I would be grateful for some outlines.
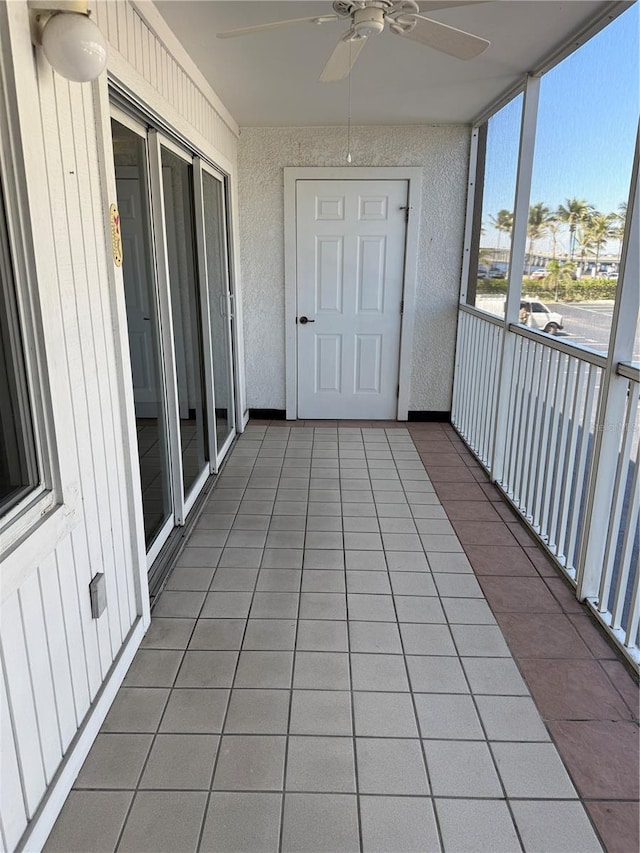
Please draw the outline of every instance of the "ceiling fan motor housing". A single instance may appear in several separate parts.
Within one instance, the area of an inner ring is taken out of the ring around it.
[[[359,38],[367,38],[378,34],[383,31],[385,23],[385,15],[382,9],[375,7],[368,7],[355,10],[353,14],[353,31]]]

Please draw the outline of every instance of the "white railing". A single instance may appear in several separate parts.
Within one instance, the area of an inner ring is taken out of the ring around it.
[[[496,410],[503,331],[501,320],[470,307],[460,312],[456,353],[455,376],[461,378],[454,386],[452,409],[452,421],[465,441],[484,465],[489,467],[493,452]]]
[[[584,548],[591,521],[586,498],[591,480],[596,476],[594,453],[596,430],[608,427],[597,423],[607,361],[603,355],[570,345],[515,324],[507,326],[513,346],[505,356],[503,321],[470,306],[460,305],[452,411],[452,423],[503,492],[575,587],[585,560]],[[640,618],[638,552],[639,481],[638,430],[640,426],[638,369],[620,364],[617,372],[628,380],[626,415],[620,434],[615,481],[612,488],[605,551],[597,595],[587,597],[592,609],[627,655],[636,662],[640,659],[638,636]],[[496,440],[500,406],[506,404],[504,436]],[[499,381],[502,369],[509,381]]]
[[[639,481],[640,459],[640,404],[640,371],[627,365],[619,365],[618,373],[628,379],[627,400],[624,421],[619,427],[615,424],[604,424],[605,428],[618,429],[620,439],[614,485],[612,491],[602,572],[597,596],[589,601],[593,609],[602,621],[625,648],[637,649],[639,645],[640,599],[639,595],[640,573],[638,564],[639,546],[640,485]]]

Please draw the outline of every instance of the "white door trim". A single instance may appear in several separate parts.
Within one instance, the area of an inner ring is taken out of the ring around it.
[[[406,180],[408,184],[408,195],[409,215],[407,225],[403,289],[404,309],[401,321],[401,334],[399,368],[399,390],[397,412],[397,420],[407,420],[410,388],[413,346],[418,243],[422,198],[422,169],[418,167],[347,167],[284,167],[284,260],[285,282],[285,394],[287,419],[297,419],[297,340],[296,335],[297,273],[296,256],[297,244],[296,221],[296,183],[301,180]]]

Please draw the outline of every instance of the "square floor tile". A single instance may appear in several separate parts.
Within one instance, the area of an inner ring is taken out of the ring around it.
[[[420,740],[414,739],[371,738],[357,737],[356,741],[359,793],[380,794],[425,795],[429,794],[429,789]]]
[[[164,688],[128,688],[124,687],[119,690],[103,724],[102,731],[115,732],[155,732],[160,722],[170,691]]]
[[[299,596],[298,593],[284,592],[256,592],[253,599],[250,614],[251,619],[258,618],[291,619],[297,617]]]
[[[350,593],[392,594],[387,573],[378,571],[368,571],[346,571],[347,588]]]
[[[511,657],[510,653],[501,631],[499,627],[489,626],[461,625],[451,625],[451,631],[459,653],[461,657]]]
[[[357,550],[353,551],[345,551],[345,564],[347,570],[381,571],[386,572],[387,568],[384,552],[380,551],[376,552],[372,551],[361,551]]]
[[[217,566],[222,550],[221,548],[211,547],[194,547],[189,545],[181,552],[176,565],[179,567],[185,567],[198,568],[203,567],[212,568]]]
[[[258,569],[249,569],[223,568],[223,567],[216,570],[210,585],[210,591],[229,591],[252,592],[255,588],[258,575]]]
[[[135,789],[153,739],[150,734],[107,734],[98,734],[73,786],[77,788],[125,789]]]
[[[500,695],[528,695],[529,692],[513,660],[508,658],[462,658],[462,662],[473,693]]]
[[[218,853],[222,851],[237,851],[237,853],[277,853],[279,844],[281,805],[281,795],[276,793],[234,792],[220,792],[216,791],[211,794],[199,853]]]
[[[345,578],[343,572],[331,570],[305,570],[303,574],[302,583],[302,592],[312,592],[345,593]]]
[[[165,589],[172,591],[178,590],[195,591],[206,591],[209,587],[216,568],[189,568],[176,566],[171,572],[166,583]]]
[[[484,735],[471,697],[467,695],[451,694],[432,694],[420,693],[415,695],[416,708],[422,737],[426,739],[440,739],[473,740],[483,739]]]
[[[473,574],[473,569],[470,562],[464,554],[448,553],[440,553],[431,551],[427,554],[432,572],[436,573],[441,572],[452,574],[458,573],[465,574]]]
[[[184,591],[164,591],[159,597],[154,606],[153,613],[155,617],[189,617],[194,618],[199,615],[206,596],[206,592]]]
[[[289,691],[282,690],[258,689],[238,689],[231,692],[225,728],[225,733],[261,733],[278,734],[287,732],[290,698]]]
[[[206,792],[168,791],[139,791],[136,795],[118,849],[124,853],[171,853],[196,853],[207,797]]]
[[[433,575],[439,595],[443,597],[460,598],[472,598],[483,599],[484,597],[481,589],[475,576],[463,574],[449,573],[440,572]]]
[[[177,687],[205,688],[222,687],[230,687],[233,681],[238,653],[234,651],[187,651],[184,658],[176,683]]]
[[[207,618],[234,618],[243,619],[247,617],[251,604],[252,596],[252,592],[218,592],[207,594],[206,601],[202,609],[202,617]]]
[[[233,735],[224,735],[221,741],[218,760],[213,781],[213,790],[281,790],[283,785],[286,738],[281,736]]]
[[[220,567],[239,568],[259,568],[261,561],[263,552],[262,548],[232,547],[227,546],[223,551],[218,564]]]
[[[298,569],[302,568],[302,560],[303,552],[302,548],[266,548],[263,557],[261,565],[263,569],[267,568],[292,569]]]
[[[282,844],[282,853],[318,853],[322,851],[329,853],[358,853],[360,847],[356,796],[349,794],[307,794],[287,793],[285,797]]]
[[[290,727],[290,734],[329,735],[352,735],[351,698],[349,692],[335,691],[309,690],[294,690],[292,696]]]
[[[305,537],[304,530],[298,530],[286,531],[284,530],[271,530],[268,535],[266,542],[267,549],[299,549],[303,548]]]
[[[488,740],[511,741],[549,741],[549,734],[532,699],[524,696],[511,697],[507,696],[476,696],[476,703]]]
[[[348,737],[290,736],[289,740],[286,779],[286,790],[291,791],[320,792],[348,792],[355,791],[355,767],[352,738]]]
[[[170,687],[174,681],[184,652],[175,650],[161,650],[139,649],[136,654],[124,680],[123,685],[129,687]]]
[[[429,623],[437,623],[444,624],[446,621],[444,613],[439,599],[435,597],[403,596],[395,595],[394,598],[397,614],[398,622]]]
[[[261,515],[238,515],[234,520],[232,528],[235,531],[266,531],[269,527],[269,516]]]
[[[133,791],[81,791],[71,790],[43,849],[45,853],[70,853],[76,851],[83,853],[102,853],[115,850],[119,835],[126,818],[133,795]],[[91,815],[91,820],[87,820],[87,815]]]
[[[378,519],[374,517],[356,517],[345,517],[343,522],[345,532],[378,532],[379,528]]]
[[[469,691],[462,667],[458,658],[420,655],[421,656],[407,656],[406,660],[409,671],[412,690],[417,693],[421,692],[430,693],[468,693]]]
[[[567,799],[575,798],[577,795],[554,745],[550,743],[493,743],[491,747],[508,797],[522,798]]]
[[[447,619],[450,624],[480,624],[495,625],[496,621],[490,608],[486,601],[482,599],[470,598],[446,598],[442,598],[442,603]],[[436,575],[437,579],[445,576],[443,575]]]
[[[402,551],[386,552],[386,557],[389,571],[394,572],[404,572],[429,571],[429,565],[426,557],[422,552]]]
[[[408,853],[439,853],[440,847],[432,802],[426,798],[386,797],[373,797],[363,796],[361,800],[362,835],[363,853],[389,853],[389,851],[400,851]]]
[[[456,652],[449,627],[445,625],[427,624],[401,623],[400,628],[406,654],[421,655],[456,656]]]
[[[302,571],[297,569],[261,569],[258,578],[256,589],[257,592],[297,592],[300,590],[302,575]]]
[[[208,790],[210,786],[219,739],[217,736],[201,734],[161,734],[156,737],[140,783],[140,788],[151,789],[199,789]]]
[[[506,802],[500,800],[454,799],[437,799],[435,802],[445,850],[473,853],[513,853],[521,848]]]
[[[280,651],[292,650],[295,642],[296,624],[295,620],[259,619],[252,619],[248,621],[243,643],[243,649],[249,650]]]
[[[307,519],[307,524],[306,528],[307,532],[342,532],[343,519],[339,516],[316,516],[310,515]],[[336,550],[334,548],[330,550]]]
[[[382,550],[382,540],[379,533],[371,532],[344,532],[344,548],[350,550]]]
[[[344,567],[344,554],[342,550],[322,549],[305,549],[303,567],[309,569],[342,570]]]
[[[164,649],[185,649],[188,644],[196,622],[194,619],[167,618],[153,618],[141,644],[141,648]]]
[[[382,536],[385,551],[399,551],[403,552],[412,551],[422,553],[423,549],[418,535],[414,533],[383,533]]]
[[[351,663],[352,682],[354,690],[370,690],[396,692],[408,691],[409,687],[404,660],[401,655],[379,654],[351,654]]]
[[[406,572],[392,571],[390,577],[392,588],[395,595],[426,596],[437,596],[437,593],[433,577],[429,572],[425,571]]]
[[[405,737],[416,738],[418,734],[413,707],[410,695],[405,693],[391,693],[357,692],[353,694],[356,737]]]
[[[294,515],[278,515],[270,518],[269,531],[305,531],[306,519],[304,516]]]
[[[303,592],[300,597],[300,619],[312,619],[345,620],[347,615],[346,606],[346,595],[337,593],[321,593]]]
[[[189,650],[237,650],[241,645],[246,623],[244,619],[198,619],[189,644]]]
[[[372,621],[379,621],[396,622],[396,616],[392,595],[354,594],[349,594],[347,597],[348,601],[349,619],[353,620]]]
[[[293,660],[293,652],[287,651],[242,651],[238,660],[238,664],[233,687],[266,688],[289,688],[291,684]]]
[[[229,690],[217,689],[197,689],[186,688],[172,690],[159,731],[173,733],[217,733],[221,732],[229,694]]]
[[[296,645],[298,651],[348,652],[347,623],[336,620],[305,620],[301,619],[298,624],[298,631]]]
[[[503,791],[488,746],[485,742],[448,740],[425,740],[424,745],[433,796],[483,798],[503,798]]]
[[[323,652],[296,652],[293,685],[295,689],[313,689],[348,690],[350,686],[349,663],[348,655],[343,653]]]
[[[343,548],[343,543],[342,532],[320,531],[307,531],[304,544],[306,549],[314,549],[331,550]]]
[[[402,648],[398,626],[392,623],[376,622],[350,622],[349,629],[351,651],[358,653],[377,653],[402,654]]]
[[[251,548],[265,548],[266,532],[263,528],[262,530],[233,530],[231,531],[225,544],[227,548],[238,548],[242,547]]]
[[[524,844],[525,850],[529,851],[540,850],[552,850],[556,853],[602,853],[602,848],[582,804],[577,802],[512,801],[511,805],[516,823]]]

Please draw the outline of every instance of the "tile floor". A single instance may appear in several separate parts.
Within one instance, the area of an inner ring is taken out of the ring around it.
[[[236,446],[154,610],[152,624],[47,844],[46,851],[260,851],[385,851],[430,851],[587,853],[602,850],[592,824],[504,639],[518,645],[517,624],[502,619],[516,612],[524,594],[500,574],[539,581],[533,548],[471,464],[460,467],[459,446],[451,430],[325,426],[250,426]],[[570,618],[546,585],[530,584],[536,607],[551,617]],[[612,820],[605,796],[588,811],[599,827]],[[534,682],[540,674],[540,660],[534,656],[526,674]],[[596,663],[586,644],[583,665]],[[552,692],[547,701],[562,706],[563,697]],[[612,687],[610,703],[624,702]]]

